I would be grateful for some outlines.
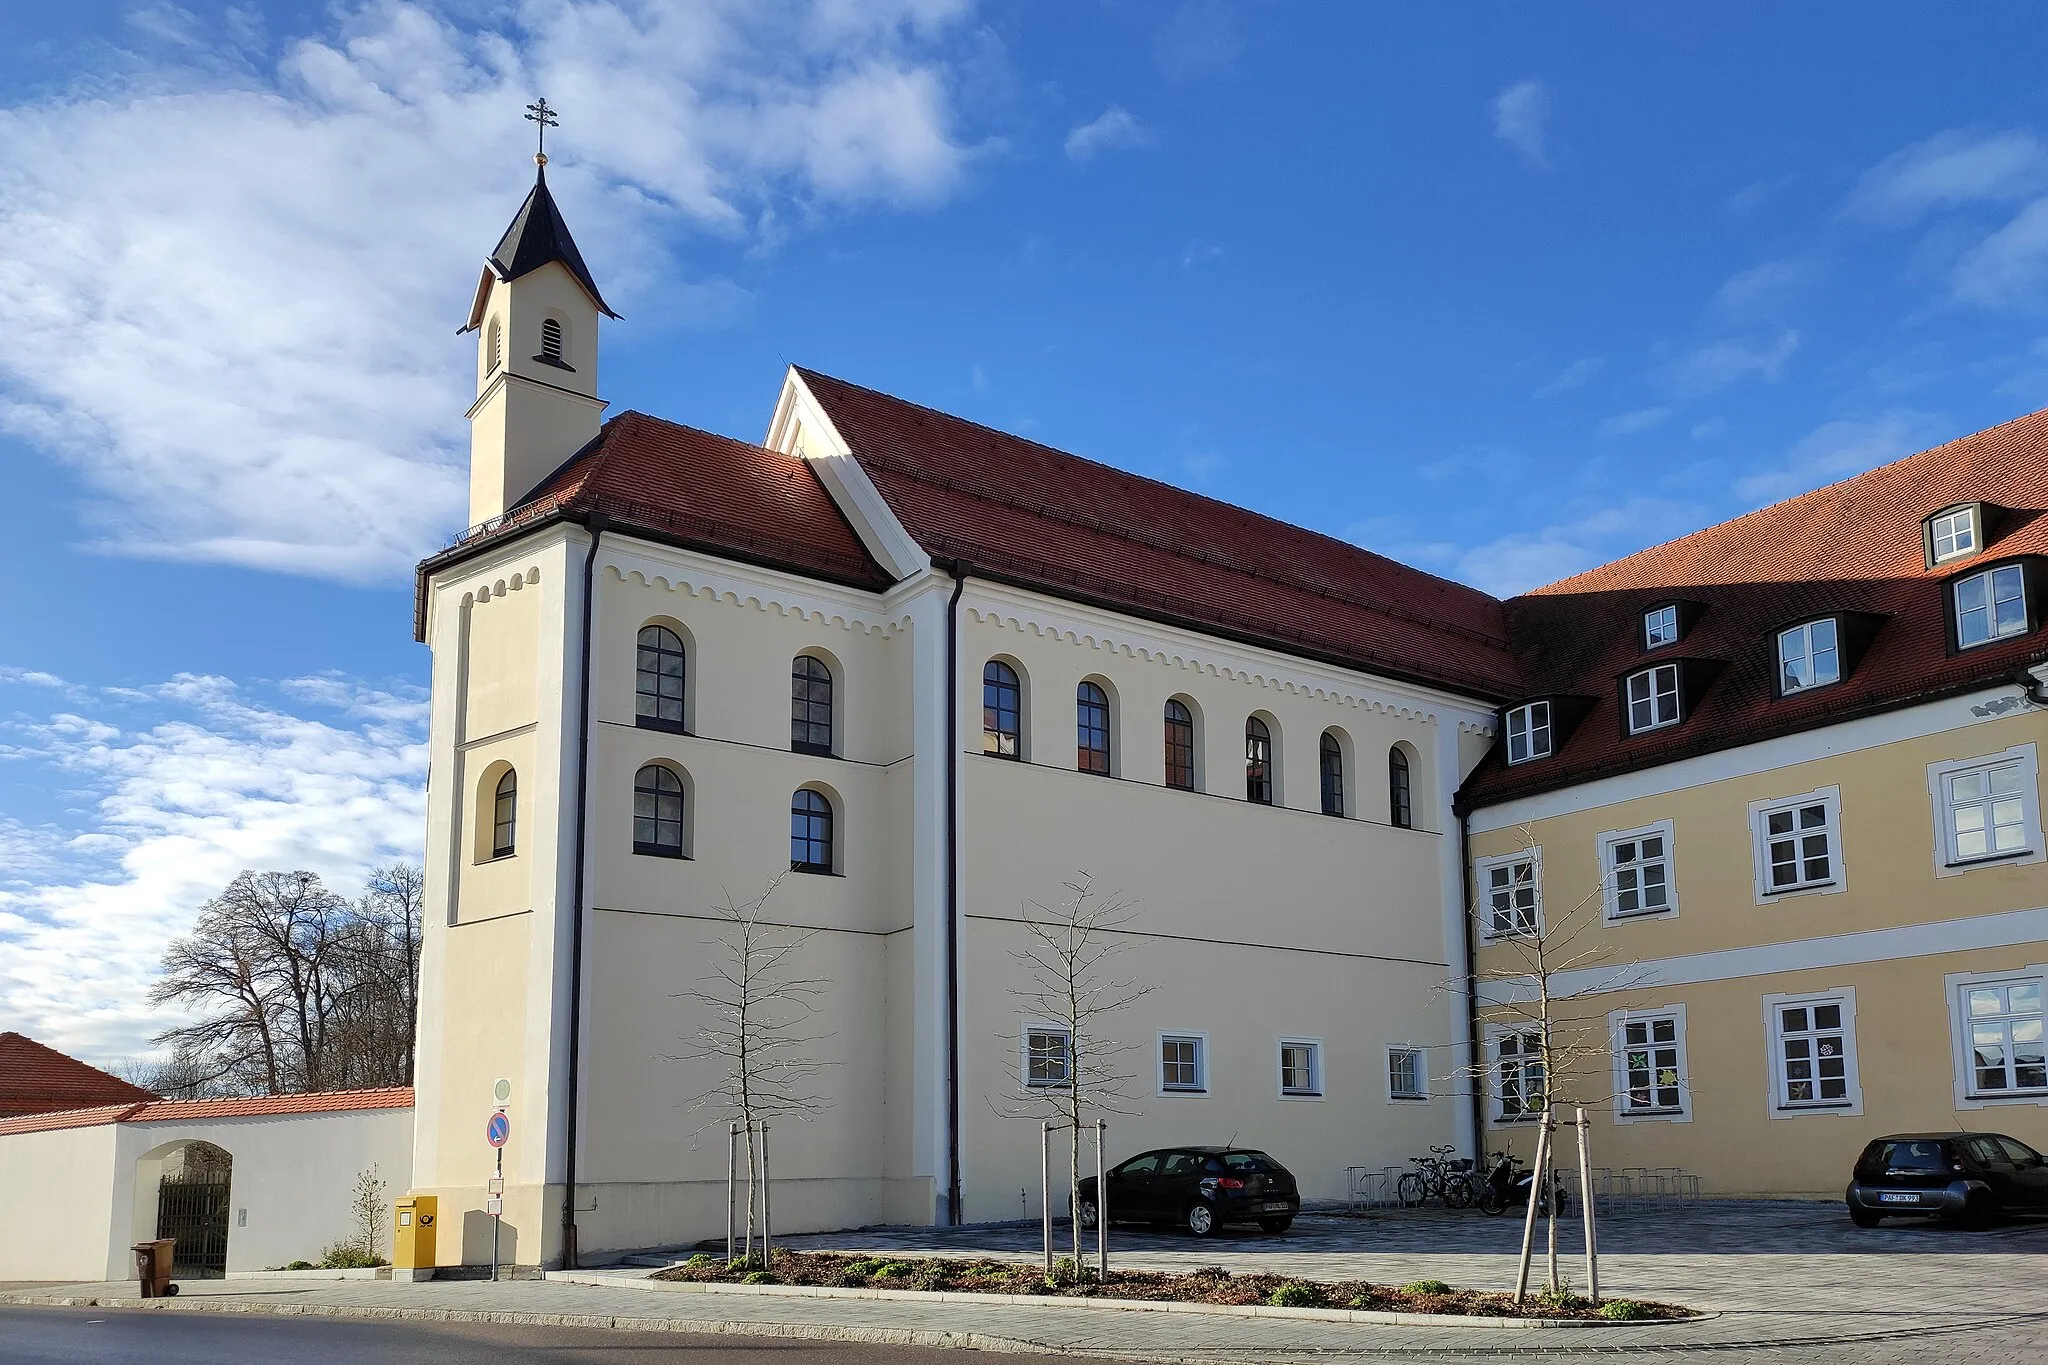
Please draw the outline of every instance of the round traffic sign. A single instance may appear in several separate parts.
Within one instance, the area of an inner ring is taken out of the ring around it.
[[[487,1123],[486,1133],[488,1144],[495,1148],[502,1148],[509,1138],[509,1119],[503,1111],[493,1114]]]

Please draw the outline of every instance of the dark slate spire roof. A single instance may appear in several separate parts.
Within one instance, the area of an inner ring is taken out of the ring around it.
[[[540,166],[535,185],[488,260],[500,279],[509,282],[552,262],[559,262],[575,277],[606,317],[619,317],[605,303],[545,182],[545,166]]]

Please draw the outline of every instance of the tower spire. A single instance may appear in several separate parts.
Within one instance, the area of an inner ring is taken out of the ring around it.
[[[526,107],[525,119],[537,123],[538,144],[534,160],[537,167],[542,169],[543,174],[547,159],[545,152],[545,134],[548,127],[558,126],[558,111],[549,106],[543,95]]]

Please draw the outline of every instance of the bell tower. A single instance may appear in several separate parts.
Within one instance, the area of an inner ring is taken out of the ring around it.
[[[598,330],[599,317],[617,318],[602,298],[546,183],[544,137],[556,114],[543,98],[529,107],[528,119],[538,123],[542,150],[536,153],[536,183],[482,269],[465,332],[477,333],[477,397],[467,414],[472,432],[469,521],[472,526],[501,515],[530,495],[543,479],[598,434],[605,402],[597,394]]]

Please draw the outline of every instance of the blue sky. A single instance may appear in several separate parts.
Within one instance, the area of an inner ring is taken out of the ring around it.
[[[1522,589],[2048,403],[2048,16],[2037,5],[1386,6],[1159,0],[726,3],[171,4],[83,1],[0,13],[0,449],[16,508],[0,565],[17,590],[0,599],[0,1023],[99,1058],[137,1051],[156,1026],[141,998],[164,941],[239,867],[313,866],[340,886],[419,845],[424,650],[410,641],[409,566],[459,528],[470,342],[455,336],[477,269],[531,178],[523,103],[542,92],[564,112],[550,179],[609,300],[626,317],[604,335],[603,392],[629,407],[758,440],[785,361],[803,363],[1336,534],[1501,594]]]

